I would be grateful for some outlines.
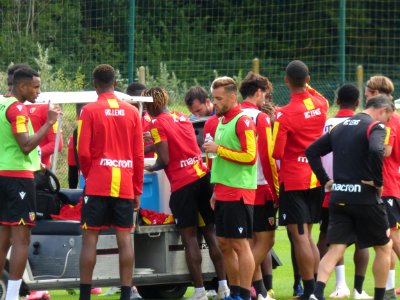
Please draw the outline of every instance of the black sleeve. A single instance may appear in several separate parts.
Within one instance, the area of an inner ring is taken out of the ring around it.
[[[376,187],[381,187],[383,184],[382,168],[384,156],[384,143],[386,135],[386,130],[385,126],[381,123],[379,123],[372,128],[369,139],[369,146],[368,161],[371,171],[373,178],[372,178]]]
[[[322,186],[324,186],[330,179],[322,165],[321,157],[333,151],[332,150],[329,132],[318,139],[307,148],[305,152],[307,158],[312,170],[316,175]]]

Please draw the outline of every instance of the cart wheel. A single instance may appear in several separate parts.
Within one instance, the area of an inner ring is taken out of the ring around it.
[[[187,289],[187,285],[159,285],[153,286],[155,285],[151,286],[137,286],[137,289],[142,298],[153,299],[165,299],[182,298],[184,294],[185,294]]]

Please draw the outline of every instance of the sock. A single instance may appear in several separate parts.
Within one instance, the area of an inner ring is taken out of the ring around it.
[[[220,280],[219,279],[218,284],[219,287],[224,286],[228,286],[227,281],[228,280]]]
[[[309,296],[314,292],[315,286],[315,281],[314,279],[306,280],[303,279],[304,291],[304,293],[303,298],[308,299]]]
[[[196,294],[205,293],[205,287],[203,286],[204,287],[195,288],[195,296]]]
[[[395,270],[393,269],[394,270],[389,270],[388,278],[387,281],[386,286],[386,290],[390,290],[395,288]]]
[[[262,279],[256,281],[255,282],[254,280],[252,284],[255,290],[257,295],[260,294],[264,297],[266,297],[267,293],[267,291],[265,287]]]
[[[22,281],[22,279],[18,279],[20,280],[9,280],[7,286],[7,290],[5,300],[14,300],[19,299],[19,292]]]
[[[240,287],[240,294],[239,294],[242,299],[245,300],[249,300],[250,298],[250,290]]]
[[[340,265],[335,267],[336,279],[336,287],[343,287],[347,286],[345,279],[345,267],[344,265]]]
[[[354,281],[354,287],[357,291],[358,293],[362,293],[362,289],[364,280],[365,278],[364,276],[356,275],[355,274]]]
[[[121,289],[120,300],[130,300],[131,291],[131,287],[129,286],[121,286]]]
[[[320,281],[317,281],[315,286],[314,295],[319,299],[323,299],[324,297],[324,291],[326,284]]]
[[[230,294],[233,296],[239,296],[240,294],[240,287],[238,286],[231,285],[230,288]]]
[[[273,288],[272,281],[273,278],[272,275],[264,275],[263,278],[264,284],[267,290],[269,290]]]
[[[374,300],[383,300],[384,298],[385,292],[385,288],[377,288],[373,289],[375,290],[374,296]]]
[[[90,300],[91,284],[80,284],[80,293],[79,300]]]
[[[299,274],[295,274],[294,277],[294,286],[300,285],[301,283],[301,276]]]

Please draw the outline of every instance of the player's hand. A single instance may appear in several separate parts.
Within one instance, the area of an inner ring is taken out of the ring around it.
[[[153,172],[152,167],[151,165],[146,165],[145,164],[144,169],[149,172]]]
[[[135,196],[134,201],[134,211],[138,211],[140,207],[140,196]]]
[[[210,205],[213,210],[215,209],[215,200],[216,202],[215,194],[213,193],[210,199]]]
[[[325,190],[329,191],[330,193],[333,183],[334,183],[333,180],[328,180],[330,181],[326,182],[325,187],[324,185]]]
[[[50,125],[54,125],[57,121],[59,116],[63,114],[60,108],[58,107],[54,107],[49,100],[48,105],[48,114],[47,121]]]
[[[145,143],[149,143],[154,141],[153,140],[150,132],[148,131],[144,132],[143,133],[143,139]]]
[[[202,146],[205,152],[208,153],[217,153],[218,148],[218,144],[215,143],[215,142],[209,141],[211,142],[204,143]]]
[[[378,193],[379,198],[381,198],[383,190],[383,189],[382,185],[381,187],[376,186],[373,181],[374,180],[365,181],[367,180],[361,180],[361,181],[363,184],[372,186],[376,188]]]

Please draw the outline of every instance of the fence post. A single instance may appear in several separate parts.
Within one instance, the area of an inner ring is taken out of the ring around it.
[[[339,33],[339,67],[340,83],[344,85],[345,79],[345,72],[346,68],[345,63],[345,33],[346,19],[345,21],[346,15],[346,0],[340,0],[339,9],[340,18]]]
[[[254,58],[252,61],[252,70],[255,74],[259,74],[260,70],[260,63],[258,58]]]
[[[357,68],[357,82],[358,88],[360,92],[359,100],[360,104],[360,107],[363,107],[363,94],[364,96],[363,87],[363,81],[364,83],[363,77],[364,73],[363,71],[363,67],[362,65],[358,65]]]
[[[140,66],[139,69],[139,75],[138,82],[144,85],[145,85],[146,80],[145,79],[145,68],[144,66]]]
[[[130,0],[129,13],[129,30],[128,43],[129,47],[128,52],[128,81],[129,83],[133,82],[134,76],[134,38],[135,28],[134,30],[135,22],[135,0]]]

